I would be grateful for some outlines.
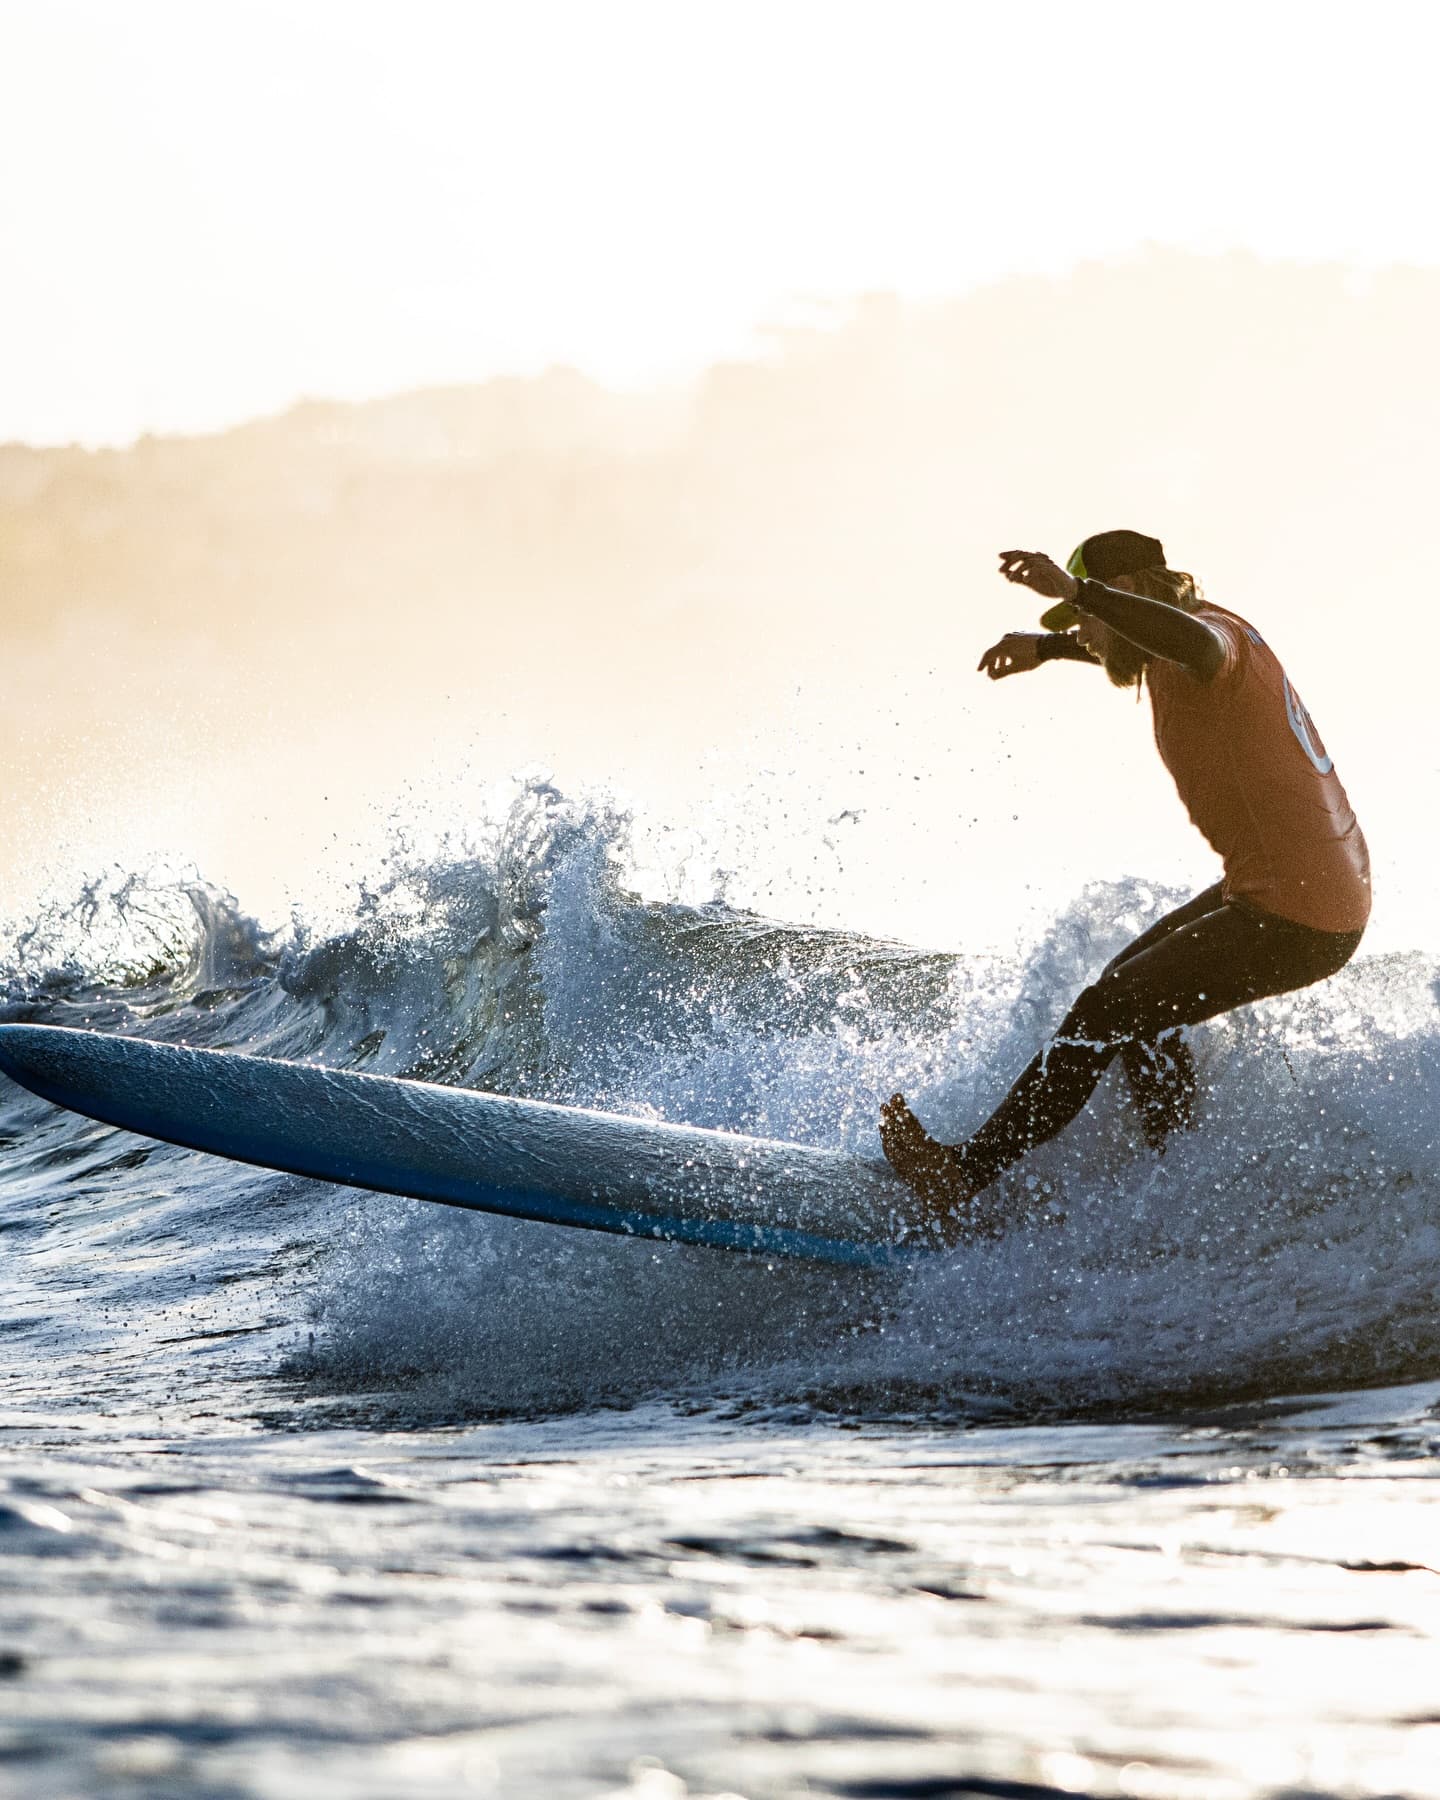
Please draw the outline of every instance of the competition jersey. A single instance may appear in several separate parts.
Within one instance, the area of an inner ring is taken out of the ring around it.
[[[1207,683],[1173,661],[1155,657],[1146,665],[1157,747],[1191,819],[1223,860],[1225,897],[1315,929],[1336,933],[1362,930],[1371,909],[1368,849],[1352,809],[1313,723],[1276,657],[1253,627],[1233,613],[1206,604],[1195,613],[1223,639],[1226,657],[1219,673]]]

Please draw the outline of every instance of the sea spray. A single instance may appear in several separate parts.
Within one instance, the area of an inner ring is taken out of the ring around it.
[[[1440,1275],[1436,965],[1421,953],[1364,958],[1335,978],[1196,1028],[1201,1121],[1158,1158],[1143,1147],[1122,1083],[1113,1073],[1075,1124],[1004,1177],[1003,1191],[1023,1220],[1001,1243],[965,1247],[917,1275],[860,1276],[603,1238],[323,1187],[133,1141],[8,1092],[0,1101],[5,1223],[42,1261],[14,1265],[12,1312],[35,1320],[84,1303],[94,1355],[174,1363],[192,1334],[254,1333],[254,1353],[286,1364],[303,1394],[380,1394],[418,1419],[683,1397],[695,1404],[831,1404],[847,1409],[1144,1409],[1173,1400],[1424,1377],[1440,1368],[1433,1294]],[[960,956],[764,919],[729,906],[638,897],[626,814],[531,781],[490,825],[423,848],[402,837],[338,922],[263,927],[194,875],[115,875],[49,912],[11,946],[0,974],[2,1014],[456,1083],[878,1154],[878,1102],[899,1086],[940,1138],[957,1139],[983,1118],[1086,980],[1177,897],[1136,881],[1091,885],[1014,955]]]

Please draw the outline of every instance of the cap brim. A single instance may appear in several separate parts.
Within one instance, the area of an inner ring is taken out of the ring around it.
[[[1079,622],[1079,614],[1069,601],[1061,601],[1042,614],[1039,622],[1046,631],[1055,632],[1066,631]]]

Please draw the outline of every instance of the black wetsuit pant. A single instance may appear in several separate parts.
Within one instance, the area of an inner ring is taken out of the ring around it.
[[[1077,999],[1051,1041],[1028,1066],[990,1120],[954,1153],[976,1192],[1028,1151],[1058,1133],[1082,1108],[1113,1058],[1121,1056],[1148,1144],[1159,1150],[1170,1131],[1192,1123],[1196,1081],[1193,1059],[1179,1029],[1265,997],[1308,986],[1338,971],[1351,958],[1363,934],[1321,932],[1225,899],[1218,884],[1158,921],[1124,950]]]

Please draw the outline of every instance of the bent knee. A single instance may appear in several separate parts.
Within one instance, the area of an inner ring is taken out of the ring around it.
[[[1112,981],[1103,975],[1079,994],[1062,1021],[1056,1035],[1061,1040],[1112,1050],[1131,1033],[1126,1027],[1127,1008],[1123,1005]]]
[[[1180,1001],[1101,976],[1078,996],[1060,1029],[1061,1034],[1115,1047],[1128,1042],[1151,1042],[1186,1023]]]
[[[1102,975],[1100,979],[1083,990],[1067,1014],[1058,1035],[1115,1049],[1125,1042],[1149,1040],[1182,1024],[1178,1008]]]

